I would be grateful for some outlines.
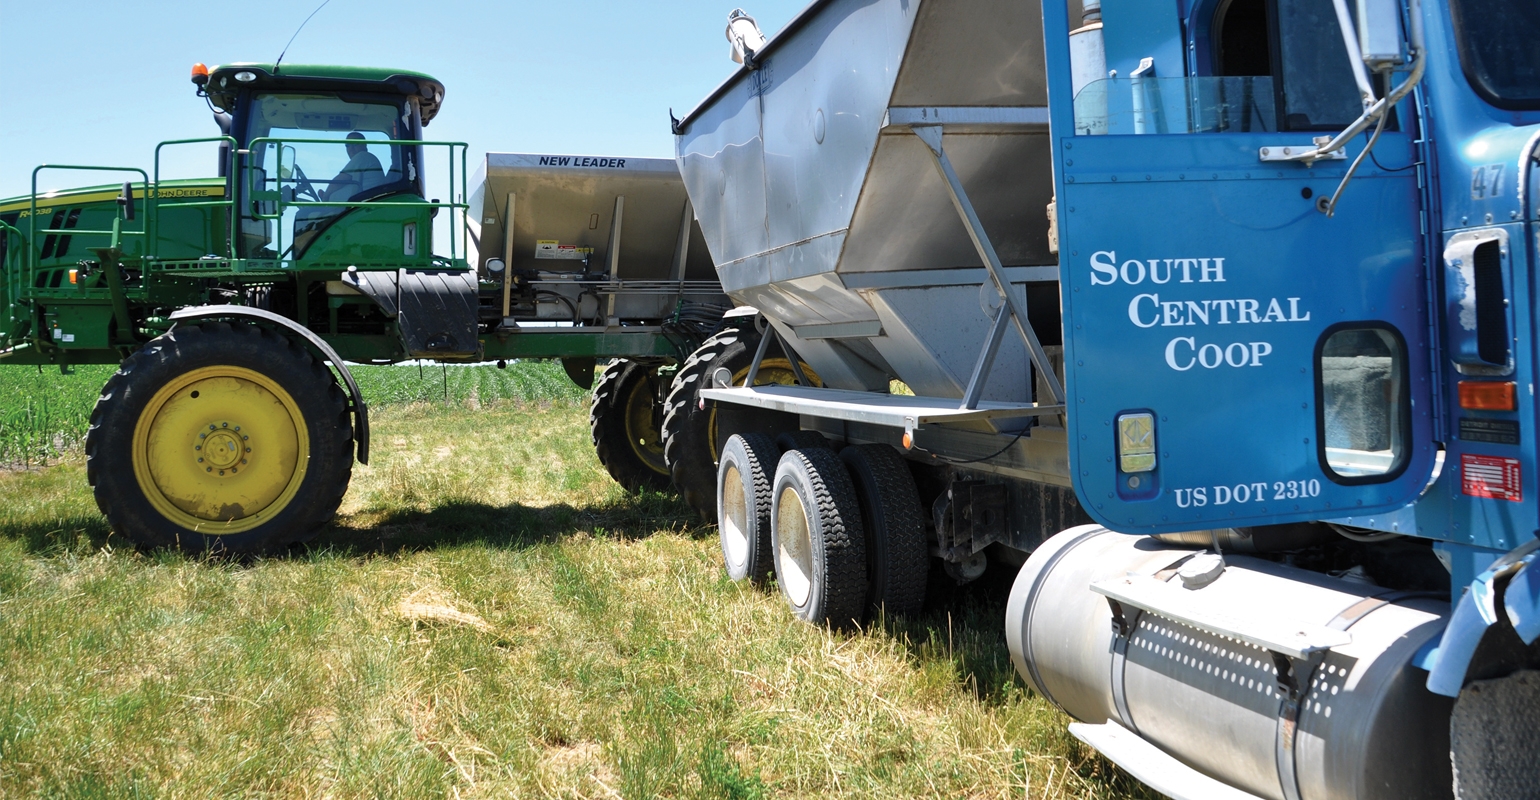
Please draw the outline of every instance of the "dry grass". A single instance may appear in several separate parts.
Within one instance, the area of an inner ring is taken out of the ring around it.
[[[605,476],[588,447],[584,405],[560,401],[536,404],[492,403],[474,413],[422,406],[386,407],[375,414],[375,463],[357,470],[339,522],[311,547],[287,557],[244,564],[132,552],[106,534],[75,457],[45,469],[0,476],[0,797],[855,797],[1104,798],[1149,796],[1063,732],[1064,717],[1025,690],[1011,669],[1001,630],[1002,581],[937,594],[924,616],[846,636],[794,623],[776,596],[725,579],[713,530],[693,522],[680,502],[665,496],[628,497]]]

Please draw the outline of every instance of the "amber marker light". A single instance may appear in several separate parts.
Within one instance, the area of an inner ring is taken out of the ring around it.
[[[1459,402],[1461,409],[1495,411],[1516,411],[1516,384],[1512,382],[1470,381],[1460,381],[1458,385]]]
[[[69,282],[73,285],[78,284],[78,269],[70,269],[68,273],[69,278]]]
[[[191,81],[198,86],[202,86],[207,84],[209,77],[208,68],[202,63],[195,63],[191,70]]]

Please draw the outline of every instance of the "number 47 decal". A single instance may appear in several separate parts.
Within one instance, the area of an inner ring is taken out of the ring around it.
[[[1479,166],[1473,169],[1471,187],[1471,196],[1473,200],[1491,199],[1499,197],[1503,194],[1503,182],[1504,164],[1499,163]]]

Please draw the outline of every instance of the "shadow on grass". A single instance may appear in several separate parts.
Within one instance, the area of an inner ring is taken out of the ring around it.
[[[437,547],[476,544],[502,548],[520,548],[558,540],[581,532],[623,539],[644,538],[660,531],[677,531],[696,537],[715,532],[701,523],[695,513],[676,496],[649,492],[594,506],[580,507],[564,504],[533,507],[516,504],[496,506],[480,502],[450,500],[429,510],[410,508],[359,512],[341,517],[305,547],[363,554],[427,550]]]
[[[28,554],[43,556],[57,555],[84,550],[93,551],[109,546],[118,549],[131,549],[132,545],[123,538],[112,533],[104,517],[97,515],[78,514],[49,520],[8,523],[0,524],[0,538],[16,540]]]

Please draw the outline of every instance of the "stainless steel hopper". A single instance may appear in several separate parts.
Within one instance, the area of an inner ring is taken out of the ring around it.
[[[486,279],[505,284],[502,316],[510,323],[527,319],[623,322],[655,320],[673,315],[680,300],[725,308],[725,302],[675,162],[667,159],[558,155],[488,153],[475,178],[469,220],[474,241],[472,259]]]
[[[813,3],[675,127],[678,163],[723,287],[735,302],[757,306],[830,387],[885,392],[892,375],[923,396],[961,399],[966,408],[983,401],[1062,404],[1062,391],[1048,360],[1060,344],[1056,264],[1046,211],[1052,192],[1041,14],[1038,4],[1013,0],[829,0]],[[1030,363],[1044,365],[1035,382]],[[1007,299],[999,285],[1014,287]]]

